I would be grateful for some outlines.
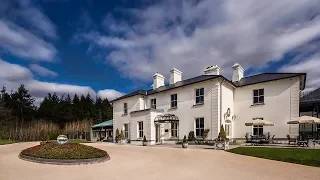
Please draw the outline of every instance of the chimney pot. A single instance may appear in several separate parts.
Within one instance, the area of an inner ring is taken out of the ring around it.
[[[174,84],[182,80],[182,72],[179,70],[175,68],[174,67],[171,71],[170,69],[170,85],[173,84]]]
[[[236,63],[232,66],[233,69],[232,82],[240,81],[244,76],[244,70],[240,64]]]
[[[216,64],[216,66],[211,66],[207,67],[204,71],[205,75],[220,75],[220,66],[219,68]]]
[[[164,81],[165,77],[157,72],[153,75],[153,89],[156,89],[162,86],[164,86]]]

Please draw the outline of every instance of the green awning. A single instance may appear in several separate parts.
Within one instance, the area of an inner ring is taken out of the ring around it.
[[[109,120],[104,122],[91,126],[91,128],[98,128],[101,127],[99,128],[104,127],[112,127],[113,125],[113,120]]]

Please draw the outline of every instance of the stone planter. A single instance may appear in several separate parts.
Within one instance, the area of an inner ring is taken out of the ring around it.
[[[225,150],[229,149],[229,141],[216,141],[216,149],[219,150]]]
[[[143,141],[143,146],[147,146],[148,142],[147,141]]]
[[[182,142],[182,147],[185,148],[189,147],[188,146],[188,142],[184,142],[183,144]]]

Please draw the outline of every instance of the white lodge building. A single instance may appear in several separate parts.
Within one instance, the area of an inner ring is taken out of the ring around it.
[[[160,142],[174,142],[178,139],[182,139],[184,135],[188,135],[190,131],[194,131],[196,137],[201,137],[204,130],[209,129],[208,141],[217,138],[221,125],[223,125],[228,138],[233,139],[243,139],[246,133],[254,134],[270,132],[271,135],[275,135],[275,139],[280,139],[285,138],[289,131],[288,121],[293,120],[299,116],[299,105],[300,91],[305,88],[306,73],[264,73],[243,78],[244,70],[237,62],[233,67],[232,82],[221,75],[219,75],[219,66],[210,66],[204,70],[204,74],[187,80],[182,80],[182,72],[174,68],[170,72],[170,81],[169,85],[165,85],[164,76],[158,73],[154,74],[153,79],[153,89],[149,90],[139,90],[123,96],[112,101],[113,105],[113,134],[115,134],[116,129],[123,130],[126,138],[131,140],[131,144],[142,140],[144,135],[150,144],[154,144]],[[255,119],[261,119],[273,122],[276,125],[271,127],[261,126],[245,126],[245,123]],[[290,133],[298,133],[298,129],[291,128]]]

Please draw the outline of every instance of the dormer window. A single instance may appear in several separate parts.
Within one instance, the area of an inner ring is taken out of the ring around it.
[[[156,99],[154,98],[155,99],[151,99],[151,109],[156,109]]]

